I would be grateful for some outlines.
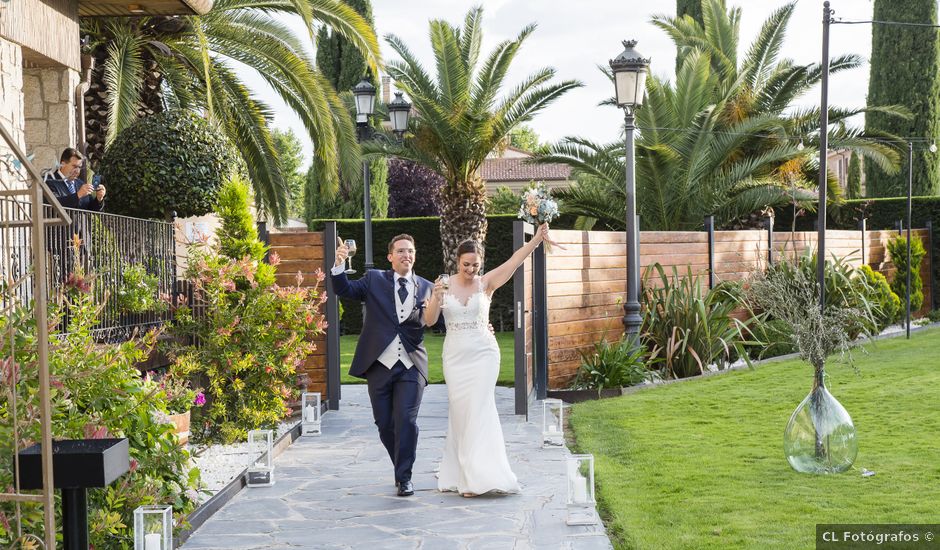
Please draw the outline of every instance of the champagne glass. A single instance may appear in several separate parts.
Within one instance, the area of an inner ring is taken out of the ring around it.
[[[442,274],[438,276],[437,281],[441,282],[443,286],[445,293],[449,290],[449,274]],[[442,309],[444,306],[444,302],[443,297],[440,306]]]
[[[357,248],[356,241],[353,239],[348,239],[344,241],[348,249],[347,264],[347,268],[345,271],[346,274],[355,274],[357,271],[351,268],[351,261],[352,257],[356,254]]]

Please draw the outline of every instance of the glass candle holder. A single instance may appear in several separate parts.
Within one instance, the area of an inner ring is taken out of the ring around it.
[[[274,484],[273,445],[273,438],[274,432],[271,430],[252,430],[248,432],[248,443],[250,448],[250,452],[256,457],[248,468],[246,485],[250,487],[270,486]]]
[[[580,454],[567,457],[567,525],[588,525],[597,523],[594,489],[594,457],[590,454]]]
[[[542,443],[542,448],[559,448],[564,446],[564,422],[563,418],[564,402],[559,399],[548,398],[543,401]]]
[[[173,525],[172,506],[166,505],[147,505],[138,507],[134,511],[134,550],[173,550]]]
[[[321,423],[320,408],[321,394],[318,392],[304,392],[301,397],[302,425],[302,434],[305,435],[311,434],[316,435],[321,435]]]

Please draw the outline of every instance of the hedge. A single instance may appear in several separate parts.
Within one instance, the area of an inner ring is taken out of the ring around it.
[[[907,197],[884,198],[849,200],[838,206],[829,206],[827,228],[850,230],[858,229],[860,220],[865,218],[868,230],[884,230],[896,229],[895,221],[906,219]],[[940,197],[935,196],[913,197],[912,202],[912,228],[924,228],[927,221],[931,221],[935,228],[940,220]],[[932,248],[930,252],[930,259],[934,288],[940,290],[940,240],[935,231],[932,240]],[[786,231],[791,227],[792,210],[789,206],[776,209],[775,220],[775,231]],[[815,213],[805,213],[797,218],[797,230],[813,230],[816,219]],[[933,295],[933,309],[940,308],[940,296]]]

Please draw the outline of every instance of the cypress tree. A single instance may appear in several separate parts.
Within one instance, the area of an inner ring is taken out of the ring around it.
[[[316,57],[317,65],[321,72],[331,83],[338,92],[348,91],[367,75],[367,65],[361,54],[344,38],[337,33],[329,31],[323,26],[318,33],[317,40],[317,53]],[[370,0],[345,0],[347,4],[364,18],[374,27],[374,22]],[[374,75],[368,78],[377,86]]]
[[[847,199],[856,199],[861,198],[861,170],[860,161],[858,155],[853,151],[851,154],[848,168],[846,194]]]
[[[940,134],[940,114],[938,110],[938,76],[940,54],[937,30],[929,27],[908,27],[874,24],[872,28],[872,50],[868,100],[869,105],[902,105],[910,109],[914,116],[910,121],[875,113],[866,113],[866,131],[879,130],[903,137],[932,138]],[[875,0],[873,20],[896,21],[937,24],[937,0]],[[925,150],[914,153],[913,195],[932,195],[940,193],[940,159]],[[873,163],[866,163],[864,168],[868,195],[872,197],[897,196],[906,194],[907,180],[906,169],[895,175],[887,175]]]
[[[689,15],[703,26],[703,14],[701,4],[702,0],[677,0],[676,2],[677,10],[676,8],[677,17],[681,17],[685,15]]]

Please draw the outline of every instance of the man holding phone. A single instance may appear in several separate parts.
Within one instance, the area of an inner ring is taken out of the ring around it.
[[[73,148],[66,148],[60,158],[60,163],[57,169],[46,174],[45,182],[55,196],[64,207],[94,211],[99,211],[103,209],[105,195],[107,191],[104,185],[95,181],[96,185],[85,182],[79,178],[84,159],[81,153]]]

